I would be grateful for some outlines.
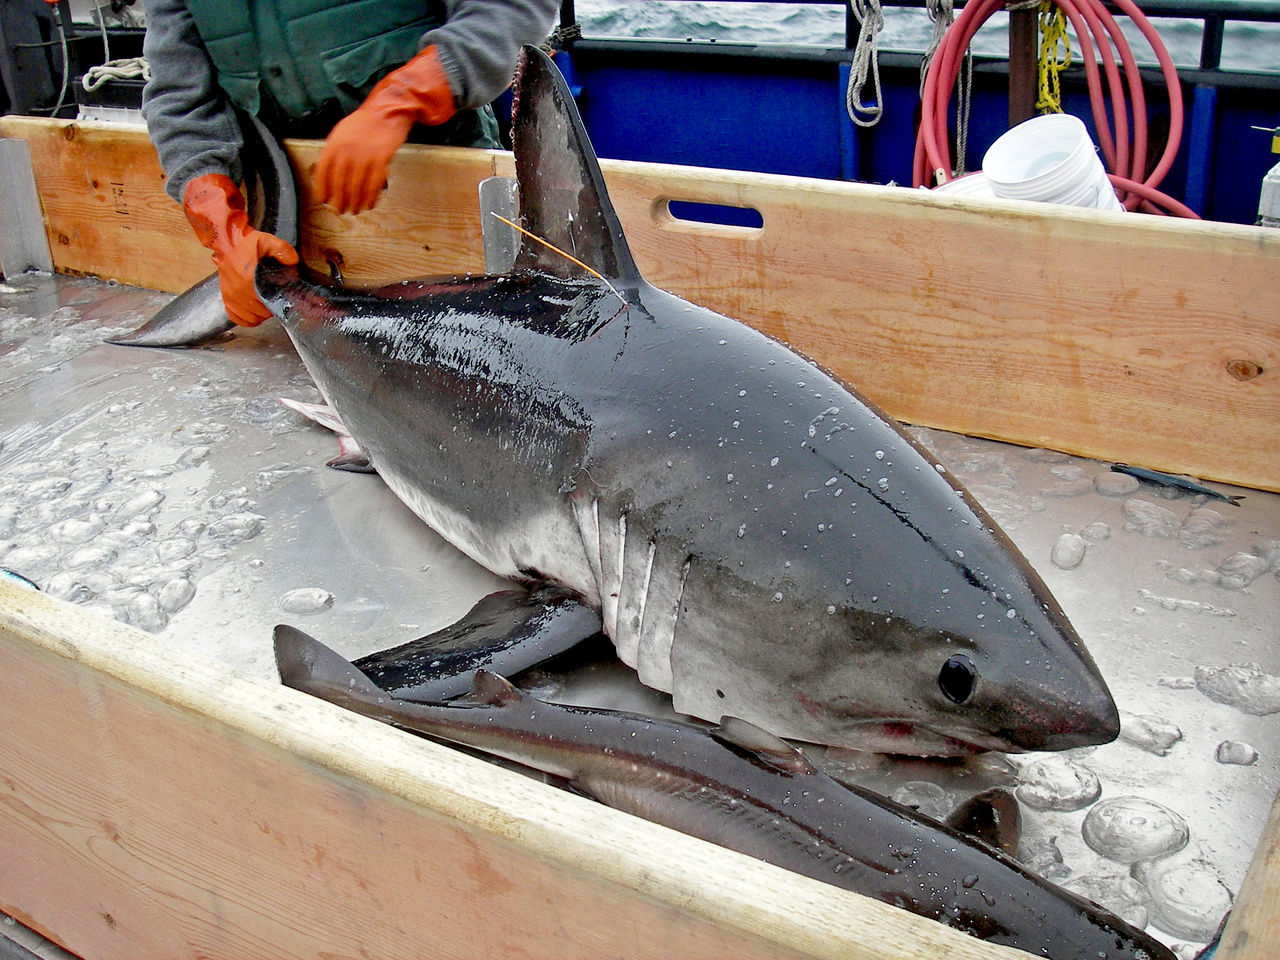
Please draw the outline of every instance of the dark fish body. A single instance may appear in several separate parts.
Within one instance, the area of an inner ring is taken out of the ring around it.
[[[1196,495],[1201,495],[1239,507],[1239,501],[1244,499],[1243,495],[1225,495],[1192,478],[1164,473],[1146,468],[1117,463],[1111,466],[1111,471],[1125,474],[1147,483]]]
[[[604,631],[646,685],[672,693],[676,710],[713,721],[733,713],[783,736],[895,752],[958,754],[978,749],[1053,750],[1109,741],[1119,732],[1115,706],[1088,653],[1044,584],[980,507],[934,459],[879,410],[816,365],[745,325],[667,294],[642,280],[633,262],[572,102],[550,60],[530,51],[518,84],[513,130],[525,228],[591,266],[590,272],[526,239],[510,275],[409,282],[362,292],[310,277],[305,269],[262,265],[257,278],[265,302],[280,316],[316,383],[393,491],[445,538],[490,570],[520,583],[554,583],[600,610]]]
[[[505,758],[561,778],[605,804],[809,876],[903,908],[992,942],[1010,945],[1053,960],[1172,960],[1173,953],[1120,919],[1026,871],[1011,858],[952,829],[868,791],[843,786],[816,769],[800,752],[753,726],[732,719],[713,729],[616,712],[549,704],[524,695],[491,673],[479,673],[471,697],[448,704],[410,704],[389,697],[338,655],[295,629],[283,626],[276,629],[276,658],[283,683],[384,722]]]

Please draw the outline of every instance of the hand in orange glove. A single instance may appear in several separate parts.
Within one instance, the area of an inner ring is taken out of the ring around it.
[[[289,243],[273,235],[256,230],[249,225],[243,196],[232,181],[223,174],[205,174],[190,181],[184,191],[184,211],[202,245],[213,251],[213,261],[217,267],[224,306],[231,320],[241,326],[257,326],[271,315],[254,289],[254,274],[259,260],[268,255],[285,264],[298,263],[298,254]]]
[[[214,252],[214,263],[218,268],[218,284],[223,292],[223,306],[227,308],[227,316],[240,326],[257,326],[271,314],[253,288],[253,274],[261,257],[270,256],[285,264],[297,264],[298,252],[284,240],[250,227],[243,197],[230,178],[218,173],[207,173],[187,184],[182,196],[182,209],[202,246]]]
[[[387,169],[396,150],[403,145],[414,123],[436,126],[449,120],[456,112],[455,100],[435,47],[428,46],[403,66],[390,73],[377,84],[358,109],[338,123],[329,134],[313,175],[313,187],[318,201],[329,204],[339,213],[359,213],[374,207],[386,182]]]

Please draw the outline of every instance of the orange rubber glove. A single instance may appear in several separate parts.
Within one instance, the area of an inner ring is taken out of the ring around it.
[[[317,199],[332,206],[338,213],[359,213],[374,207],[386,182],[387,169],[395,152],[406,140],[414,123],[435,126],[446,122],[457,112],[454,98],[435,46],[428,46],[407,63],[384,77],[373,89],[358,109],[338,123],[329,134],[314,172],[312,184]]]
[[[272,315],[254,289],[254,274],[259,260],[268,255],[287,265],[298,263],[298,254],[289,243],[273,235],[256,230],[249,225],[244,198],[231,179],[221,174],[205,174],[190,181],[184,191],[184,212],[202,246],[213,251],[212,260],[217,267],[224,306],[231,320],[241,326],[256,326]]]

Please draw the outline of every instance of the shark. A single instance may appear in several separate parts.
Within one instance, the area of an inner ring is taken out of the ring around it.
[[[393,726],[496,756],[542,772],[607,805],[842,888],[883,901],[989,941],[1012,946],[1051,960],[1174,960],[1171,950],[1115,915],[1029,872],[995,845],[968,833],[978,822],[981,837],[1001,842],[1018,810],[1012,795],[988,792],[969,799],[944,824],[869,791],[838,782],[820,771],[801,750],[747,722],[729,716],[713,727],[620,712],[548,703],[526,694],[489,670],[476,670],[469,694],[448,703],[410,703],[391,696],[339,655],[294,627],[279,625],[273,637],[278,668],[283,684]]]
[[[1002,530],[939,461],[872,402],[814,362],[748,326],[661,290],[644,279],[633,258],[579,113],[559,71],[545,53],[524,49],[514,88],[512,132],[521,218],[515,264],[508,272],[414,280],[359,290],[308,269],[264,260],[255,275],[258,292],[288,333],[326,401],[389,488],[445,540],[512,584],[572,605],[573,617],[543,616],[526,603],[511,615],[525,639],[495,644],[509,673],[546,654],[536,641],[543,622],[578,623],[584,636],[601,629],[643,684],[670,694],[677,712],[713,722],[731,714],[781,737],[885,752],[927,755],[1058,750],[1108,742],[1119,734],[1118,712],[1098,668],[1056,599]],[[424,670],[397,671],[393,655],[379,665],[401,697],[410,697]],[[401,651],[409,659],[458,648],[457,635]],[[555,651],[574,639],[557,626]]]

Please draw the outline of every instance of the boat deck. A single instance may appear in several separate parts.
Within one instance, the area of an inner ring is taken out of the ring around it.
[[[459,618],[478,598],[504,585],[429,531],[375,476],[335,472],[323,464],[337,449],[330,434],[277,403],[277,396],[317,402],[318,394],[280,327],[272,322],[196,350],[154,351],[106,345],[103,338],[138,326],[171,295],[91,279],[26,274],[0,285],[0,563],[38,582],[48,593],[139,628],[242,673],[273,681],[272,626],[291,622],[352,658],[417,637]],[[923,429],[916,434],[968,486],[1043,576],[1085,639],[1126,717],[1120,741],[1064,755],[1099,778],[1102,801],[1138,796],[1171,808],[1189,827],[1190,841],[1173,859],[1196,894],[1178,919],[1152,931],[1170,943],[1202,943],[1194,929],[1216,927],[1227,892],[1238,892],[1280,780],[1280,712],[1258,716],[1243,709],[1280,711],[1280,574],[1280,495],[1213,485],[1221,493],[1245,495],[1239,506],[1130,483],[1098,461]],[[1024,800],[1038,789],[1033,756],[946,762],[898,760],[844,751],[813,751],[829,771],[888,794],[909,795],[938,812],[991,784],[1018,787]],[[1024,803],[1023,853],[1044,857],[1052,840],[1064,864],[1045,868],[1058,880],[1085,892],[1108,891],[1115,906],[1172,911],[1115,880],[1129,875],[1129,864],[1099,856],[1080,833],[1088,808],[1046,812]],[[637,685],[624,668],[602,662],[525,678],[543,696],[595,705],[661,711],[670,705]],[[1259,754],[1253,763],[1223,763],[1219,747],[1228,740],[1246,744]],[[1083,560],[1070,567],[1070,550],[1083,548]]]

